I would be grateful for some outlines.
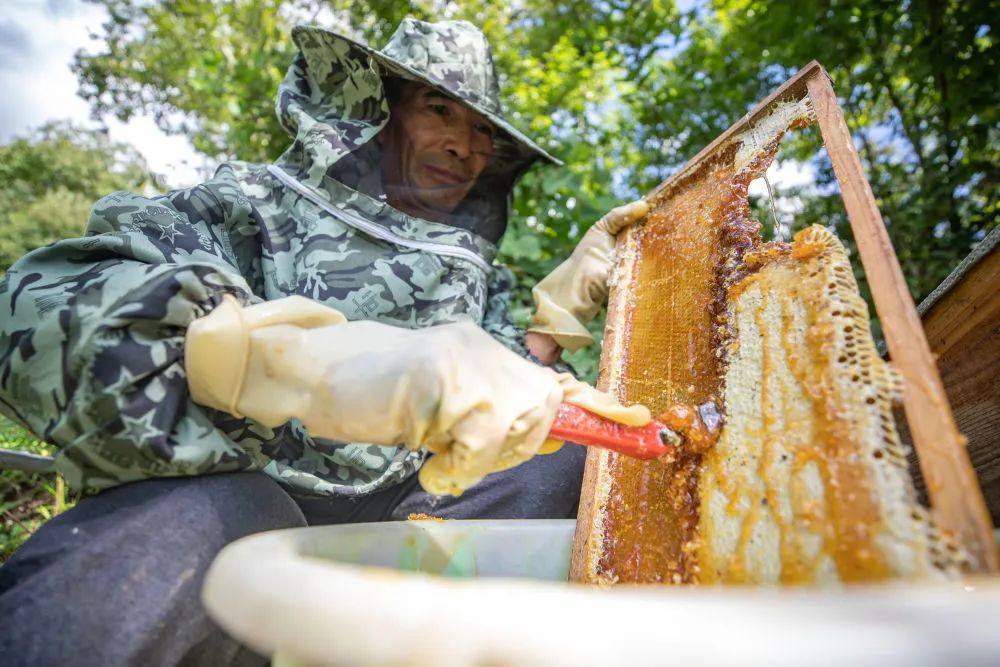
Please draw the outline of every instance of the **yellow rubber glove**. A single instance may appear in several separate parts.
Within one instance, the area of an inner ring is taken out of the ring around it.
[[[594,339],[585,327],[597,314],[608,296],[608,280],[611,267],[616,235],[624,228],[643,218],[649,212],[646,201],[640,200],[613,209],[592,226],[586,233],[569,258],[535,286],[532,292],[536,306],[528,331],[550,335],[562,348],[574,351],[592,343]]]
[[[189,326],[186,337],[185,361],[192,401],[275,427],[297,417],[312,435],[342,441],[425,448],[436,454],[423,465],[418,478],[427,492],[459,494],[489,473],[516,466],[539,452],[563,397],[570,402],[626,424],[643,425],[649,421],[649,411],[641,406],[626,407],[588,385],[522,359],[470,322],[411,330],[366,321],[350,322],[339,312],[305,298],[293,296],[244,308],[228,295],[218,307]]]
[[[512,467],[534,456],[546,437],[564,392],[555,372],[524,360],[470,322],[409,330],[366,321],[347,322],[339,312],[297,296],[243,308],[229,296],[218,308],[189,326],[186,338],[186,366],[193,401],[258,421],[273,428],[296,416],[314,436],[346,441],[429,449],[436,454],[420,470],[420,482],[431,494],[460,493],[490,472]]]

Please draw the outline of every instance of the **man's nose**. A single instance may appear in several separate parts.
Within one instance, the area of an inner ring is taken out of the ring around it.
[[[472,128],[461,125],[450,126],[444,135],[445,141],[445,150],[450,154],[460,160],[464,160],[471,156],[472,152]]]

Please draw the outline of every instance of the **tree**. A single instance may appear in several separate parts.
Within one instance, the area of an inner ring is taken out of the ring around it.
[[[501,82],[512,118],[568,163],[565,169],[534,170],[524,179],[515,199],[515,214],[501,249],[501,259],[510,265],[521,280],[514,313],[526,321],[531,286],[566,256],[584,230],[622,197],[635,196],[639,192],[613,192],[612,183],[631,152],[622,148],[630,131],[615,108],[615,99],[623,93],[621,57],[615,48],[617,31],[626,30],[639,40],[637,25],[648,31],[674,17],[673,2],[648,2],[643,10],[619,9],[616,2],[598,6],[588,0],[554,3],[541,0],[507,3],[473,0],[457,3],[435,0],[250,1],[186,0],[182,2],[146,3],[129,0],[95,0],[108,9],[110,19],[102,27],[106,52],[77,55],[75,66],[82,93],[98,116],[112,114],[123,120],[140,111],[152,113],[163,130],[189,135],[197,149],[221,159],[231,155],[252,161],[277,157],[290,140],[274,119],[273,95],[293,54],[288,32],[294,23],[319,18],[373,44],[383,44],[402,17],[467,19],[484,29],[504,77]],[[595,368],[594,352],[577,357],[587,368]],[[579,16],[594,16],[592,21],[581,24]]]
[[[131,147],[111,143],[103,133],[84,130],[62,123],[51,123],[40,128],[27,138],[19,139],[0,147],[0,227],[5,231],[0,237],[0,271],[4,271],[25,252],[57,240],[82,235],[92,204],[102,196],[119,189],[139,189],[155,183],[144,162]]]
[[[505,77],[500,81],[513,118],[567,165],[529,172],[516,193],[513,217],[500,254],[521,279],[514,313],[527,318],[530,287],[566,256],[587,226],[613,205],[650,190],[808,60],[818,59],[831,71],[912,291],[919,298],[935,286],[997,219],[1000,188],[996,27],[998,0],[823,1],[787,3],[776,0],[714,0],[680,13],[672,0],[522,0],[516,3],[434,0],[176,0],[154,4],[137,0],[92,0],[108,8],[110,19],[102,28],[107,51],[76,56],[82,93],[98,115],[113,113],[123,120],[140,110],[153,113],[164,130],[188,134],[198,149],[213,156],[261,160],[276,157],[289,141],[273,119],[272,96],[292,55],[287,32],[294,22],[317,20],[381,46],[404,15],[427,19],[465,18],[483,28]],[[851,241],[828,161],[817,154],[817,137],[805,133],[793,139],[781,156],[813,166],[818,186],[805,193],[795,227],[818,222],[836,227],[845,241]],[[596,357],[594,348],[573,358],[593,369]]]
[[[1000,1],[914,0],[892,3],[868,0],[787,3],[770,0],[718,0],[709,7],[687,13],[682,33],[687,46],[671,57],[654,58],[630,70],[629,79],[645,82],[646,98],[633,106],[641,139],[651,147],[670,146],[663,159],[638,182],[646,188],[677,164],[668,155],[691,155],[748,110],[749,106],[810,60],[818,59],[830,73],[911,290],[917,299],[930,292],[1000,217],[1000,91],[995,83],[1000,64],[996,19],[1000,14]],[[810,162],[817,172],[817,186],[796,218],[796,228],[818,223],[836,226],[842,238],[852,242],[829,162],[821,151],[817,158],[818,137],[808,133],[793,140],[783,157]]]

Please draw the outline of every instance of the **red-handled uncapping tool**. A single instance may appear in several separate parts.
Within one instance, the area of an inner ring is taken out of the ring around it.
[[[721,424],[721,418],[713,402],[708,402],[696,408],[682,405],[673,406],[658,419],[641,427],[627,426],[567,403],[561,403],[548,437],[587,446],[596,446],[641,459],[672,458],[680,445],[687,443],[701,449],[714,443]]]
[[[561,403],[550,431],[549,437],[588,446],[597,446],[640,459],[654,459],[666,455],[672,456],[682,441],[681,436],[661,423],[654,420],[642,427],[627,426],[567,403]]]

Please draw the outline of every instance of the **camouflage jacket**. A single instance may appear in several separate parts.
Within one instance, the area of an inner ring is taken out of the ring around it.
[[[475,321],[508,346],[523,353],[522,334],[508,316],[512,273],[493,263],[497,245],[475,232],[477,220],[506,215],[512,184],[535,158],[507,161],[505,191],[486,193],[450,225],[412,218],[388,206],[379,195],[372,140],[390,115],[381,80],[363,53],[305,31],[294,35],[301,50],[279,90],[277,111],[295,141],[275,164],[224,163],[209,182],[156,197],[117,192],[95,203],[83,237],[65,240],[29,253],[8,270],[0,287],[0,410],[59,448],[55,463],[73,487],[95,490],[142,478],[261,469],[293,491],[326,495],[361,495],[398,483],[419,468],[424,454],[399,448],[313,439],[295,419],[276,429],[195,404],[189,399],[182,352],[187,324],[209,312],[228,292],[247,305],[298,293],[337,308],[351,319],[370,319],[411,329],[466,319]]]

